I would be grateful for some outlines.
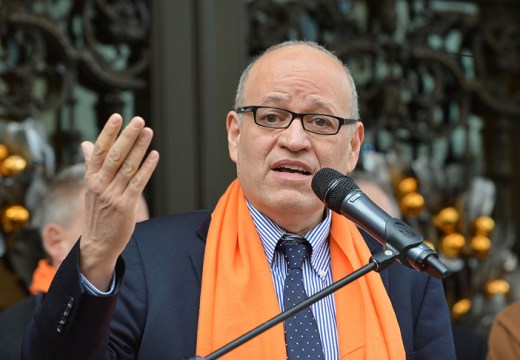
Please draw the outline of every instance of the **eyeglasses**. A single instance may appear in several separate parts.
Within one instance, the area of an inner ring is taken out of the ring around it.
[[[275,129],[285,129],[289,127],[295,118],[299,118],[302,123],[303,129],[309,132],[322,135],[334,135],[338,133],[342,125],[348,125],[359,121],[355,119],[342,118],[332,115],[313,113],[296,113],[282,108],[263,106],[246,106],[235,109],[236,113],[252,112],[255,123],[260,126]]]

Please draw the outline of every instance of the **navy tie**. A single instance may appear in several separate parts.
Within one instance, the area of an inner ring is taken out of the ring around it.
[[[300,359],[324,359],[323,349],[316,321],[313,315],[310,306],[284,321],[287,356],[289,360]],[[295,235],[285,234],[279,242],[279,246],[285,257],[288,269],[284,287],[284,309],[288,309],[308,298],[307,297],[303,281],[302,266],[310,245],[305,238]]]

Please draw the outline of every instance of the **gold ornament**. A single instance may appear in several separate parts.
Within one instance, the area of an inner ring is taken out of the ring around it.
[[[511,288],[510,284],[505,280],[501,279],[496,279],[487,283],[485,287],[485,294],[489,297],[496,295],[502,295],[506,296],[510,294]]]
[[[10,155],[4,160],[0,164],[0,173],[4,176],[9,176],[17,174],[25,170],[27,166],[26,160],[22,157],[18,155]]]
[[[415,192],[417,192],[418,188],[418,183],[416,178],[412,177],[406,177],[398,181],[396,188],[397,196],[400,198],[407,194]]]
[[[2,161],[6,159],[8,157],[9,153],[7,146],[5,144],[1,144],[0,142],[0,161]]]
[[[403,196],[399,203],[401,211],[405,217],[415,217],[423,210],[425,203],[423,196],[416,192],[412,192]]]
[[[28,224],[30,216],[29,211],[24,207],[20,205],[11,205],[4,209],[1,215],[1,220],[2,226],[5,232],[10,233],[21,230]]]
[[[470,299],[464,298],[458,301],[453,305],[452,310],[452,318],[456,321],[461,319],[462,318],[468,313],[472,306],[472,303]]]
[[[464,248],[466,241],[464,236],[459,233],[451,233],[441,238],[439,250],[449,258],[458,258],[461,254]]]
[[[445,234],[455,233],[460,217],[459,212],[453,207],[448,207],[441,210],[438,214],[434,216],[433,221],[435,226],[441,231]]]
[[[490,239],[486,236],[480,235],[476,235],[471,239],[470,243],[471,251],[472,255],[473,255],[480,260],[482,260],[487,257],[491,248],[492,244]]]
[[[476,218],[473,225],[475,233],[475,235],[489,236],[490,233],[494,230],[495,226],[495,222],[491,217],[487,216],[481,216],[477,218]]]

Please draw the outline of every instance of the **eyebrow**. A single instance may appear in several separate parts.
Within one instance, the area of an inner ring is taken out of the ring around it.
[[[288,101],[287,97],[280,94],[270,94],[261,98],[260,99],[261,104],[265,104],[274,103],[277,105]],[[311,95],[310,100],[312,104],[325,109],[321,112],[333,113],[334,112],[333,108],[330,103],[327,102],[320,98]]]

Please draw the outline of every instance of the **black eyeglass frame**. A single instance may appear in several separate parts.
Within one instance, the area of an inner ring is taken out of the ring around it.
[[[257,125],[265,128],[274,129],[285,129],[289,128],[293,121],[298,118],[302,121],[302,125],[305,131],[320,135],[336,135],[339,131],[343,125],[350,125],[360,121],[357,119],[343,118],[335,115],[318,113],[297,113],[283,108],[268,106],[245,106],[234,109],[237,113],[252,112],[254,121]],[[290,121],[286,126],[282,127],[272,127],[263,125],[258,123],[256,119],[256,114],[257,110],[262,108],[280,110],[290,113],[292,117]],[[318,115],[330,117],[338,120],[339,125],[337,131],[334,133],[321,133],[306,129],[303,121],[303,117],[309,115]]]

